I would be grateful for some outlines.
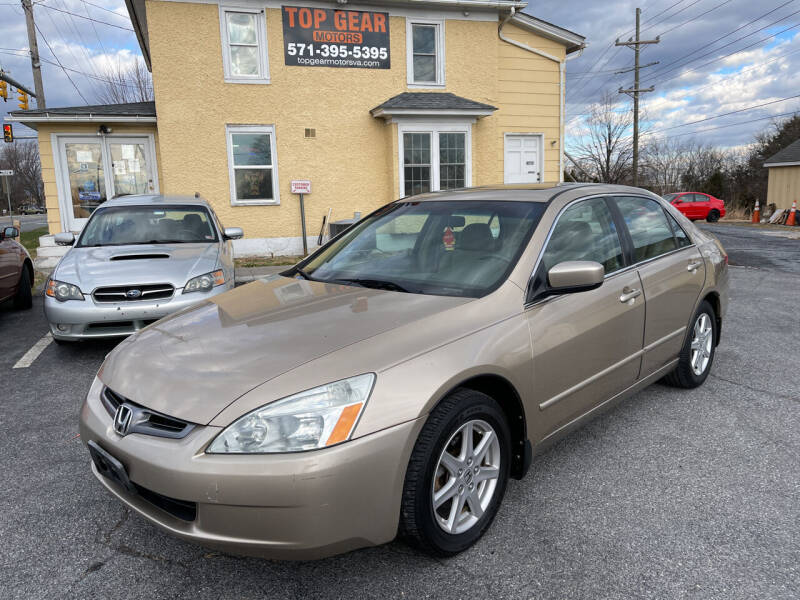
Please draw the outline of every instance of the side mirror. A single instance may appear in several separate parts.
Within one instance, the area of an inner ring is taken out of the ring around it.
[[[547,275],[550,288],[552,293],[571,293],[587,291],[598,288],[603,283],[605,274],[604,267],[599,263],[591,261],[566,261],[557,264],[550,269]]]
[[[228,227],[224,229],[223,234],[224,238],[232,240],[241,239],[244,234],[242,228],[238,227]]]
[[[54,238],[57,245],[66,246],[72,246],[75,241],[75,235],[71,232],[64,232],[55,234]]]
[[[6,227],[3,231],[2,239],[14,239],[19,237],[19,230],[15,227]]]

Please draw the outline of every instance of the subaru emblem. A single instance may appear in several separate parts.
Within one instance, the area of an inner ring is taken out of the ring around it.
[[[142,294],[141,290],[137,289],[131,289],[126,292],[126,297],[130,299],[135,299],[139,298]]]
[[[116,411],[114,419],[114,429],[119,435],[123,436],[127,435],[132,419],[132,410],[127,404],[121,404]]]

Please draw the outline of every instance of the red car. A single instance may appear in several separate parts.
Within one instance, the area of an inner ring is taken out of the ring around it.
[[[31,309],[32,303],[33,267],[31,259],[26,249],[15,240],[19,235],[19,231],[14,227],[6,227],[0,230],[0,303],[11,298],[14,303],[14,308],[21,309]]]
[[[694,192],[680,192],[665,195],[663,198],[672,204],[682,213],[691,220],[696,220],[705,219],[709,222],[715,222],[725,216],[726,212],[723,200],[717,198],[709,194]]]

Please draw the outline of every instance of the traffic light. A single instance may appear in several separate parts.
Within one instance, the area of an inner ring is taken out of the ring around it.
[[[18,90],[19,95],[18,96],[19,105],[18,105],[21,110],[28,110],[29,106],[28,102],[29,98],[27,93],[23,91]]]
[[[8,94],[7,84],[4,80],[0,80],[0,97],[2,97],[4,102],[7,102]]]
[[[4,140],[7,144],[13,142],[13,133],[11,124],[3,124],[3,130]]]

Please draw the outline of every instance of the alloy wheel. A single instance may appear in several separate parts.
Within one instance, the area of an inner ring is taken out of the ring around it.
[[[435,471],[432,489],[432,504],[436,521],[442,530],[451,534],[461,534],[473,527],[485,513],[496,491],[500,473],[501,461],[500,443],[496,432],[485,420],[470,420],[462,425],[449,439],[439,458]]]
[[[707,313],[701,313],[696,320],[693,330],[693,335],[690,348],[691,352],[690,362],[692,370],[696,376],[702,375],[708,366],[710,360],[713,342],[713,329],[710,317]]]

